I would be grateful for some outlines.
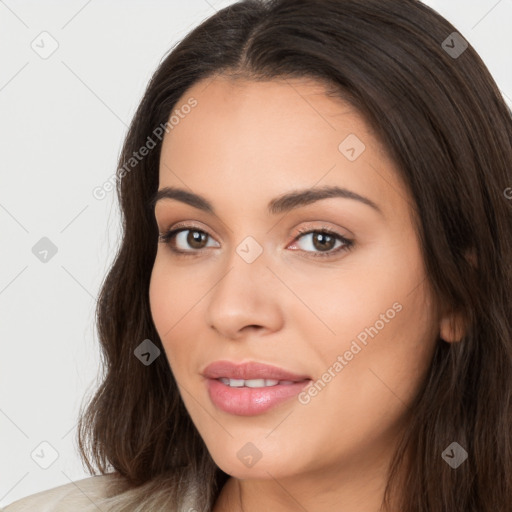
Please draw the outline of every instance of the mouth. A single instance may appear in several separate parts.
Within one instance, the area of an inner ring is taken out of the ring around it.
[[[306,386],[312,381],[310,377],[293,373],[278,367],[254,362],[238,364],[227,361],[218,361],[206,367],[202,374],[206,379],[207,390],[211,401],[220,411],[239,416],[247,416],[261,414],[278,405],[293,398]]]
[[[301,381],[288,380],[266,379],[250,379],[246,380],[242,379],[222,378],[217,379],[218,380],[227,386],[234,388],[246,387],[253,388],[257,388],[272,387],[280,385],[292,385],[298,382],[302,382],[310,379],[299,380]]]

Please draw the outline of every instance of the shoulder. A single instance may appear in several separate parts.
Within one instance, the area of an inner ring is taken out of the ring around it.
[[[97,512],[98,509],[97,502],[102,499],[107,497],[108,490],[107,485],[118,475],[112,474],[104,474],[90,477],[36,493],[20,499],[8,505],[0,510],[2,512],[27,512],[36,510],[39,512],[68,512],[71,510],[79,512]]]

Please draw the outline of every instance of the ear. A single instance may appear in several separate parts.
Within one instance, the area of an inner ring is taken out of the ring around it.
[[[446,307],[440,318],[440,337],[447,342],[456,342],[460,341],[466,333],[466,331],[463,318],[461,314],[449,307]],[[477,269],[477,257],[474,248],[465,251],[464,256],[466,260],[473,268]]]
[[[465,334],[464,323],[461,315],[457,313],[452,310],[450,310],[442,316],[440,320],[440,330],[439,334],[440,338],[449,343],[462,341],[461,340]]]

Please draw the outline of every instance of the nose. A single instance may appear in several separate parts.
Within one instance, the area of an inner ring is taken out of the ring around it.
[[[283,318],[282,308],[284,303],[283,286],[268,267],[264,252],[252,263],[245,262],[235,251],[227,264],[225,270],[214,286],[212,292],[207,295],[209,302],[206,312],[208,325],[224,337],[233,340],[241,339],[249,333],[260,330],[262,335],[267,332],[274,332],[282,328]]]

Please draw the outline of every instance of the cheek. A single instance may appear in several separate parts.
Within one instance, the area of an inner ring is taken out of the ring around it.
[[[314,447],[328,458],[333,456],[333,446],[322,444],[321,438],[330,438],[333,432],[337,432],[340,440],[335,456],[347,449],[355,452],[363,446],[372,447],[373,443],[380,443],[384,437],[391,440],[402,423],[403,417],[424,379],[431,358],[435,340],[426,309],[422,305],[424,297],[420,294],[416,296],[396,293],[390,295],[392,299],[398,298],[401,307],[388,312],[387,322],[379,318],[380,313],[386,314],[388,307],[394,304],[386,293],[382,303],[362,308],[365,312],[356,314],[356,308],[347,301],[345,311],[332,319],[337,336],[322,336],[315,350],[318,357],[316,380],[308,394],[303,396],[297,416],[306,424],[313,418],[324,418],[323,422],[314,421],[319,447]],[[313,362],[314,358],[309,352],[308,360]]]
[[[165,247],[161,247],[157,256],[153,268],[150,281],[149,294],[150,308],[154,323],[160,335],[163,343],[170,331],[196,302],[199,289],[196,294],[194,288],[197,288],[197,280],[196,276],[192,276],[178,267],[176,268],[166,260]]]
[[[328,371],[335,374],[319,402],[324,400],[324,407],[330,402],[340,422],[348,412],[352,418],[367,418],[358,420],[361,428],[365,420],[369,431],[376,418],[387,418],[393,422],[404,412],[406,404],[412,401],[424,379],[435,348],[436,334],[428,297],[421,286],[408,296],[408,290],[382,294],[382,302],[364,307],[363,314],[348,303],[346,311],[339,315],[334,328],[339,334],[334,342],[322,344],[322,358],[324,362],[324,377],[319,376],[322,380],[329,379]]]
[[[313,314],[297,316],[306,340],[316,340],[310,346],[315,355],[309,357],[317,372],[316,377],[330,383],[325,386],[332,391],[322,392],[324,404],[331,400],[341,409],[360,410],[354,400],[364,407],[396,402],[400,405],[398,397],[406,402],[412,398],[423,379],[432,357],[436,339],[436,323],[431,297],[418,248],[404,245],[399,253],[388,249],[377,254],[373,252],[370,260],[360,259],[356,264],[344,267],[337,277],[319,287],[311,288],[311,279],[302,278],[296,290],[308,291],[306,302],[329,329],[323,327]],[[341,403],[338,397],[347,397],[347,403]]]
[[[324,278],[319,271],[315,279],[305,272],[285,275],[286,282],[292,282],[294,292],[302,301],[290,300],[288,305],[283,309],[292,328],[301,333],[299,339],[303,339],[315,353],[322,367],[332,363],[336,358],[352,348],[354,352],[361,350],[354,359],[360,359],[372,344],[377,348],[386,345],[387,341],[408,330],[416,328],[415,335],[419,335],[420,323],[426,311],[415,303],[414,294],[409,293],[421,280],[420,276],[414,269],[405,271],[401,268],[388,265],[385,272],[381,266],[375,266],[375,255],[372,261],[359,261],[355,264],[340,265],[340,270],[334,274],[330,268],[331,276]]]
[[[152,271],[149,288],[149,295],[150,309],[153,321],[173,373],[177,380],[181,382],[185,376],[185,370],[192,368],[190,362],[197,356],[198,344],[193,341],[198,339],[197,332],[193,330],[198,323],[193,319],[198,315],[200,299],[205,293],[205,288],[199,284],[203,281],[196,274],[192,275],[179,268],[175,268],[163,257],[157,258]]]
[[[185,298],[183,293],[178,293],[180,287],[175,281],[173,276],[157,258],[151,276],[149,291],[149,296],[150,308],[153,321],[170,363],[174,358],[174,354],[176,347],[169,343],[169,340],[173,339],[175,330],[180,326],[179,322],[181,307]]]
[[[173,311],[168,307],[173,298],[168,296],[171,288],[166,285],[164,276],[160,266],[156,260],[151,275],[149,290],[149,299],[151,314],[156,328],[161,336],[162,323],[165,317],[164,310]]]

